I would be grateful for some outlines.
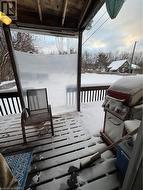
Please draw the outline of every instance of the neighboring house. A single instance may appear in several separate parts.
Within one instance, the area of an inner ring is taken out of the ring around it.
[[[114,61],[107,67],[108,69],[108,71],[115,72],[122,72],[120,73],[124,72],[128,72],[129,70],[129,64],[128,60],[116,60],[118,61]]]
[[[128,60],[119,60],[117,61],[113,61],[108,67],[108,71],[113,72],[121,72],[119,73],[129,72],[130,62],[129,64]],[[138,72],[140,69],[141,68],[137,65],[133,64],[131,66],[131,71],[134,73],[138,73]]]

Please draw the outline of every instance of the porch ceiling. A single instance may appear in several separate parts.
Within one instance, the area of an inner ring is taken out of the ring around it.
[[[12,22],[14,23],[10,26],[13,27],[25,29],[42,31],[43,30],[49,31],[53,33],[61,34],[66,35],[73,35],[71,36],[77,35],[78,32],[85,29],[89,22],[93,17],[99,10],[105,1],[97,0],[45,0],[17,0],[17,20]]]

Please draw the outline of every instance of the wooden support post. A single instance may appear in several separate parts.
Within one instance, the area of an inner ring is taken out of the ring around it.
[[[77,111],[80,111],[80,95],[81,81],[81,69],[82,55],[82,33],[80,30],[78,37],[78,63],[77,70],[78,68],[77,79]]]
[[[21,84],[19,78],[17,69],[14,55],[12,44],[11,35],[9,26],[8,26],[4,24],[3,25],[3,29],[5,37],[6,43],[7,43],[7,47],[10,58],[11,63],[13,70],[16,83],[18,92],[19,95],[22,108],[23,109],[25,108],[25,104],[24,103],[22,89]]]

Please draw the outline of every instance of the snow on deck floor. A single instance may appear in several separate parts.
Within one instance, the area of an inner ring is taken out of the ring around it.
[[[104,110],[102,106],[102,105],[104,101],[95,101],[97,102],[87,103],[82,103],[81,106],[81,113],[82,117],[81,121],[83,126],[90,134],[90,135],[94,137],[95,136],[99,133],[99,131],[103,129],[104,119]]]
[[[7,116],[0,118],[0,150],[7,152],[15,152],[19,145],[20,150],[24,150],[28,147],[33,148],[33,160],[27,182],[27,187],[30,185],[32,189],[41,190],[66,190],[70,189],[67,185],[67,179],[69,179],[68,168],[72,165],[79,167],[80,162],[88,159],[97,151],[102,148],[106,146],[106,145],[96,133],[100,128],[98,124],[97,126],[94,120],[95,118],[96,122],[101,117],[103,112],[100,113],[98,107],[103,102],[100,102],[97,107],[94,103],[92,108],[90,104],[82,105],[82,110],[80,114],[76,112],[63,115],[56,119],[54,119],[54,124],[55,136],[51,138],[51,134],[46,134],[42,136],[38,135],[38,130],[36,127],[32,126],[26,128],[26,130],[28,143],[27,147],[22,145],[22,139],[20,125],[20,115]],[[117,189],[120,185],[117,175],[117,171],[115,165],[116,160],[110,150],[102,154],[102,158],[95,162],[95,164],[91,167],[81,171],[78,178],[79,180],[79,185],[78,190],[105,190]],[[92,131],[94,131],[94,135],[93,137]],[[101,114],[98,118],[99,113]]]

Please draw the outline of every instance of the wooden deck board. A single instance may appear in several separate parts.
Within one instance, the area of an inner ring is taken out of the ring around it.
[[[64,142],[63,145],[64,146],[58,146],[60,147],[56,146],[57,147],[53,146],[50,147],[51,149],[56,148],[56,151],[49,151],[49,145],[48,147],[47,145],[48,150],[47,148],[46,150],[46,146],[39,148],[38,150],[34,149],[34,156],[36,152],[36,156],[38,157],[42,157],[43,159],[55,157],[62,154],[67,154],[67,153],[82,149],[85,149],[83,148],[88,147],[88,145],[90,141],[91,140],[82,140],[84,141],[79,140],[81,141],[76,141],[71,144],[66,144],[66,146]],[[35,158],[34,161],[38,161],[39,160]]]
[[[54,137],[52,138],[50,128],[48,134],[43,134],[43,136],[39,136],[39,132],[35,126],[29,126],[26,130],[27,137],[28,143],[24,145],[22,140],[22,136],[20,122],[20,116],[15,115],[5,118],[0,121],[0,149],[4,154],[8,154],[12,152],[20,151],[24,151],[30,148],[33,150],[33,160],[31,166],[31,170],[28,177],[26,187],[30,187],[34,190],[46,190],[44,189],[53,190],[68,190],[69,188],[67,185],[67,179],[69,178],[68,169],[71,165],[79,167],[80,162],[87,159],[99,149],[105,147],[106,145],[99,136],[93,138],[87,131],[85,131],[80,122],[80,114],[72,114],[63,115],[53,120],[55,133]],[[92,190],[96,188],[97,190],[104,189],[111,190],[119,187],[119,183],[116,175],[115,160],[114,156],[109,150],[103,154],[101,159],[100,159],[91,167],[80,172],[80,176],[84,183],[79,185],[79,189],[87,190]],[[38,181],[33,180],[38,176]],[[8,136],[4,136],[4,134],[9,134]],[[104,183],[105,185],[101,184]]]
[[[120,186],[117,175],[115,172],[114,174],[108,175],[97,180],[95,180],[92,182],[87,184],[82,187],[79,188],[82,190],[88,190],[86,189],[91,190],[95,190],[95,188],[96,186],[96,189],[101,190],[106,190],[104,189],[108,190],[112,190],[119,187]]]
[[[81,184],[80,184],[82,187],[82,183],[87,184],[89,180],[90,181],[96,179],[98,177],[100,179],[99,177],[105,176],[105,172],[107,176],[107,174],[113,172],[115,172],[116,169],[114,165],[113,166],[114,159],[110,159],[107,161],[105,161],[101,164],[97,164],[89,168],[82,171],[81,172],[79,175],[81,180]],[[48,183],[47,183],[40,185],[37,186],[37,190],[42,190],[46,189],[55,190],[60,190],[68,189],[67,180],[69,177],[68,173],[67,175],[60,178],[56,178],[56,180],[53,179],[53,180]],[[90,185],[90,182],[89,183]],[[94,188],[95,190],[95,187]]]
[[[85,150],[85,148],[82,148],[78,149],[78,151],[71,152],[67,154],[65,153],[64,155],[58,156],[48,159],[40,161],[37,162],[32,165],[32,169],[36,167],[36,170],[42,170],[44,169],[45,171],[46,167],[45,166],[49,167],[49,168],[53,167],[57,165],[60,165],[73,160],[78,159],[87,155],[91,155],[94,154],[97,149],[98,151],[100,147],[101,148],[106,146],[105,145],[98,147],[95,151],[95,149],[93,147],[89,147],[88,150]],[[95,146],[96,148],[96,145]]]
[[[11,141],[17,141],[17,140],[20,140],[21,141],[22,140],[22,132],[21,131],[18,131],[16,130],[14,131],[14,130],[12,132],[9,131],[8,132],[6,131],[6,132],[0,133],[0,143],[4,143],[7,142],[7,136],[9,138],[9,142],[11,142]],[[34,138],[36,136],[36,137],[40,135],[40,132],[42,132],[43,131],[37,128],[37,129],[36,128],[31,128],[31,129],[26,130],[27,135],[26,136],[29,143],[29,139],[33,141],[33,139],[32,138]],[[62,129],[61,128],[60,129],[55,129],[54,133],[55,132],[55,138],[56,136],[60,136],[61,135],[62,136],[63,135],[69,134],[68,129],[67,127],[63,127]],[[47,134],[44,135],[45,136],[46,135],[46,138],[48,138],[48,137],[51,138],[51,129],[49,129],[47,131],[46,126],[44,130],[46,131]],[[78,131],[76,131],[76,132],[79,132],[83,130],[80,129],[81,127],[78,127],[76,129],[78,128]],[[73,133],[75,132],[75,129],[72,128],[70,132],[72,131],[72,129],[73,129]],[[45,132],[44,132],[45,133]]]

